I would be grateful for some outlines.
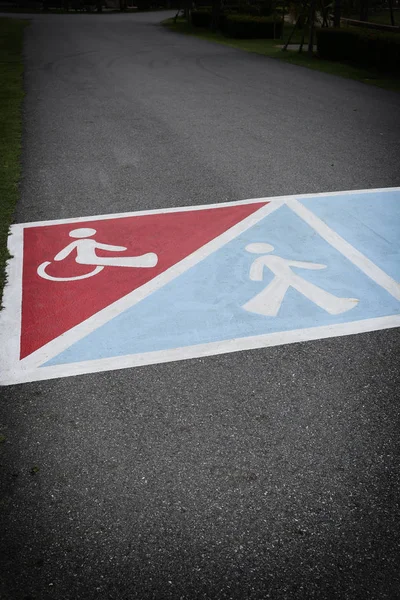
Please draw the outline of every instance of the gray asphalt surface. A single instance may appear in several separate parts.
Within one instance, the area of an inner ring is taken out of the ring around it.
[[[208,358],[1,388],[1,429],[7,440],[1,447],[1,600],[152,599],[400,599],[400,485],[399,330],[391,330]],[[22,197],[15,217],[18,222],[242,199],[252,197],[399,185],[400,95],[164,31],[158,24],[164,13],[139,15],[35,16],[26,36],[26,91]]]

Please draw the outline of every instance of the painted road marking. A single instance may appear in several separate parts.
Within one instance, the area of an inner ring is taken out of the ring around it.
[[[291,200],[286,204],[307,223],[314,229],[329,243],[356,265],[360,269],[385,289],[398,300],[400,300],[400,284],[389,276],[376,265],[329,227],[320,219],[298,201],[296,200]]]
[[[359,300],[354,298],[340,298],[311,283],[307,280],[294,272],[293,268],[309,270],[316,270],[325,269],[328,265],[305,261],[289,260],[269,253],[274,250],[273,246],[267,243],[252,243],[245,247],[246,251],[262,255],[255,259],[250,268],[249,276],[252,281],[263,281],[265,267],[273,273],[274,277],[267,286],[247,302],[242,308],[252,313],[274,317],[278,316],[281,307],[286,295],[290,288],[295,289],[306,298],[327,312],[332,315],[345,312],[355,307]]]
[[[191,207],[13,225],[9,241],[10,253],[15,257],[9,262],[4,301],[5,309],[0,313],[1,383],[8,384],[164,362],[395,327],[400,325],[400,188],[260,199],[197,207]]]
[[[80,265],[87,265],[95,267],[87,273],[75,276],[65,277],[56,277],[48,274],[46,270],[52,263],[49,261],[42,262],[37,269],[37,274],[44,279],[52,281],[75,281],[88,278],[96,275],[103,270],[106,266],[117,267],[144,268],[148,268],[156,266],[158,259],[157,253],[148,253],[134,257],[107,256],[105,257],[96,255],[96,250],[103,250],[111,253],[126,251],[128,247],[100,243],[94,239],[90,239],[98,232],[92,228],[78,228],[70,231],[68,235],[73,238],[77,238],[77,241],[72,242],[56,254],[54,261],[58,262],[67,259],[71,253],[76,251],[75,262]]]
[[[133,270],[129,275],[124,267],[105,270],[95,277],[81,282],[75,286],[68,283],[49,283],[37,277],[36,264],[64,246],[63,240],[69,239],[70,224],[59,223],[55,226],[31,227],[23,230],[24,262],[22,285],[23,295],[22,300],[20,358],[41,364],[48,356],[47,342],[54,343],[54,351],[59,352],[66,345],[97,328],[102,319],[106,322],[124,309],[141,300],[175,275],[180,274],[183,261],[187,260],[187,266],[192,265],[194,254],[197,261],[202,259],[209,243],[213,249],[224,233],[238,225],[238,231],[254,222],[250,216],[265,205],[265,202],[214,207],[201,211],[182,210],[178,213],[163,212],[137,216],[133,213],[117,219],[111,218],[100,221],[93,220],[100,238],[118,244],[123,241],[130,255],[151,252],[158,255],[157,265],[152,268]],[[54,267],[54,274],[65,278],[69,275],[76,277],[78,273],[76,260],[70,255],[70,262],[64,260]],[[43,328],[42,323],[47,320],[49,309],[59,317]],[[81,265],[82,273],[87,273],[87,265]],[[27,248],[34,248],[31,252],[27,253]],[[78,335],[74,327],[79,327]]]

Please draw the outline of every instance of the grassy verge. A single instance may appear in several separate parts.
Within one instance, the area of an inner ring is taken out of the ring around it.
[[[309,56],[306,51],[300,54],[293,50],[282,52],[281,46],[283,42],[279,40],[245,40],[228,38],[219,33],[213,33],[207,29],[195,28],[181,19],[174,23],[173,19],[168,19],[161,23],[171,31],[186,34],[246,51],[259,54],[323,72],[356,80],[391,90],[400,91],[400,78],[376,72],[376,71],[355,66],[345,63],[320,59],[316,56]],[[286,40],[292,27],[285,26],[284,39]],[[294,38],[291,43],[299,43],[299,39]]]
[[[18,196],[18,185],[21,171],[20,162],[22,121],[21,116],[21,111],[23,95],[23,74],[22,53],[23,31],[28,21],[0,18],[0,156],[0,307],[5,278],[5,265],[8,258],[7,241],[8,234]]]

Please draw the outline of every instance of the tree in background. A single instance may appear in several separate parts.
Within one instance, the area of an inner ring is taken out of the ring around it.
[[[333,16],[334,27],[340,27],[341,13],[342,6],[341,4],[341,0],[334,0],[334,3],[333,7],[334,11]]]
[[[360,0],[360,21],[368,21],[369,9],[369,4],[368,0]]]
[[[211,30],[215,32],[219,29],[221,14],[221,0],[212,0],[212,15],[211,26]]]

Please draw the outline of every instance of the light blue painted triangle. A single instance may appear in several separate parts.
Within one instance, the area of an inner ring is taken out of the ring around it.
[[[283,206],[186,272],[126,311],[116,317],[47,362],[45,366],[156,351],[269,333],[347,322],[399,313],[400,304],[327,243],[287,207]],[[265,268],[263,282],[254,282],[249,279],[250,266],[257,257],[245,250],[246,244],[265,241],[274,246],[272,254],[288,259],[324,263],[328,268],[318,271],[293,269],[304,278],[336,296],[358,298],[357,308],[333,317],[291,288],[287,293],[277,317],[266,317],[245,311],[242,306],[266,287],[274,275]]]
[[[329,196],[310,197],[303,199],[302,203],[373,262],[396,280],[400,282],[400,189],[389,189],[385,190],[373,191],[366,193],[349,193],[333,197]]]

